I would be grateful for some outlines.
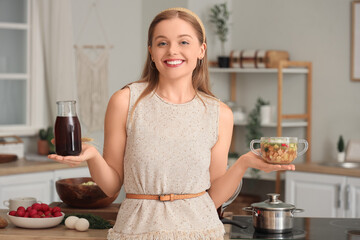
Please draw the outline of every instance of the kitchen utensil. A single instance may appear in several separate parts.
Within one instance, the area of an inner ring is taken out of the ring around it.
[[[64,156],[72,155],[73,156],[79,155],[82,149],[81,136],[81,127],[76,112],[76,101],[73,100],[69,101],[57,101],[57,108],[58,112],[55,124],[55,144],[56,154]]]
[[[69,206],[77,208],[89,208],[87,209],[96,208],[101,208],[105,207],[109,205],[116,199],[118,194],[114,196],[109,197],[101,190],[99,186],[95,184],[91,185],[85,185],[82,183],[87,183],[94,180],[89,177],[83,177],[81,178],[71,178],[63,179],[56,181],[56,190],[61,200]]]
[[[252,212],[252,218],[254,227],[257,232],[270,233],[284,233],[291,232],[293,227],[293,219],[294,213],[297,213],[305,211],[302,209],[298,209],[293,205],[284,203],[277,198],[281,195],[274,193],[270,193],[266,195],[270,198],[263,202],[255,203],[251,204],[251,207],[246,207],[242,210]]]
[[[22,217],[12,216],[7,213],[7,216],[11,223],[18,227],[25,228],[37,229],[54,227],[60,224],[63,219],[65,215],[66,214],[62,213],[62,216],[58,217],[46,218],[28,218]]]
[[[3,205],[9,208],[10,211],[15,211],[21,206],[25,208],[25,209],[33,204],[37,202],[36,198],[32,197],[18,197],[16,198],[12,198],[8,200],[3,201]]]
[[[274,164],[288,164],[292,162],[297,156],[301,156],[307,151],[308,147],[308,142],[303,139],[299,139],[295,137],[261,137],[261,140],[256,139],[250,142],[250,148],[253,153],[257,155],[262,157],[266,162]],[[260,153],[254,149],[254,143],[260,143],[261,151]],[[297,146],[300,143],[304,144],[304,149],[298,153]]]
[[[13,154],[0,154],[0,163],[4,163],[11,162],[17,160],[18,156],[17,158],[17,155]]]

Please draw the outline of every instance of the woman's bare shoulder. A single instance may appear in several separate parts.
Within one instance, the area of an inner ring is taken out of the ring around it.
[[[229,107],[224,103],[220,101],[220,119],[225,119],[230,120],[231,118],[231,122],[233,118],[233,114],[231,108]]]

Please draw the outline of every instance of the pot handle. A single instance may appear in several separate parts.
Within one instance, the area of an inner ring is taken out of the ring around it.
[[[250,212],[254,213],[257,218],[258,214],[256,211],[254,211],[252,207],[245,207],[241,209],[248,212]]]
[[[304,212],[304,209],[293,209],[291,212],[292,216],[294,213],[299,213]]]

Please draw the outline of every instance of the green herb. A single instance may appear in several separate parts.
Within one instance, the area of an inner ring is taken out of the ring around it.
[[[113,227],[113,225],[109,222],[101,217],[93,214],[83,214],[74,213],[70,214],[66,214],[61,224],[65,225],[65,220],[70,216],[75,216],[79,218],[84,218],[88,220],[90,224],[89,228],[92,229],[109,229]]]
[[[225,43],[228,39],[227,38],[229,33],[229,29],[228,25],[230,14],[227,7],[227,3],[225,2],[226,3],[216,4],[210,9],[211,13],[209,17],[210,17],[210,22],[214,24],[216,28],[216,32],[214,32],[218,35],[220,42],[221,40],[221,54],[224,55],[225,53]]]
[[[340,136],[337,144],[338,152],[344,152],[345,144],[344,145],[344,140],[341,134]]]

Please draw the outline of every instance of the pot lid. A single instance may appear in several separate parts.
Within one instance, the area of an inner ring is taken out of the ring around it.
[[[267,194],[268,197],[270,197],[266,200],[262,202],[256,203],[251,204],[252,207],[257,208],[271,210],[290,210],[295,209],[295,207],[294,205],[285,203],[278,199],[278,198],[280,195],[281,194],[271,193]]]

